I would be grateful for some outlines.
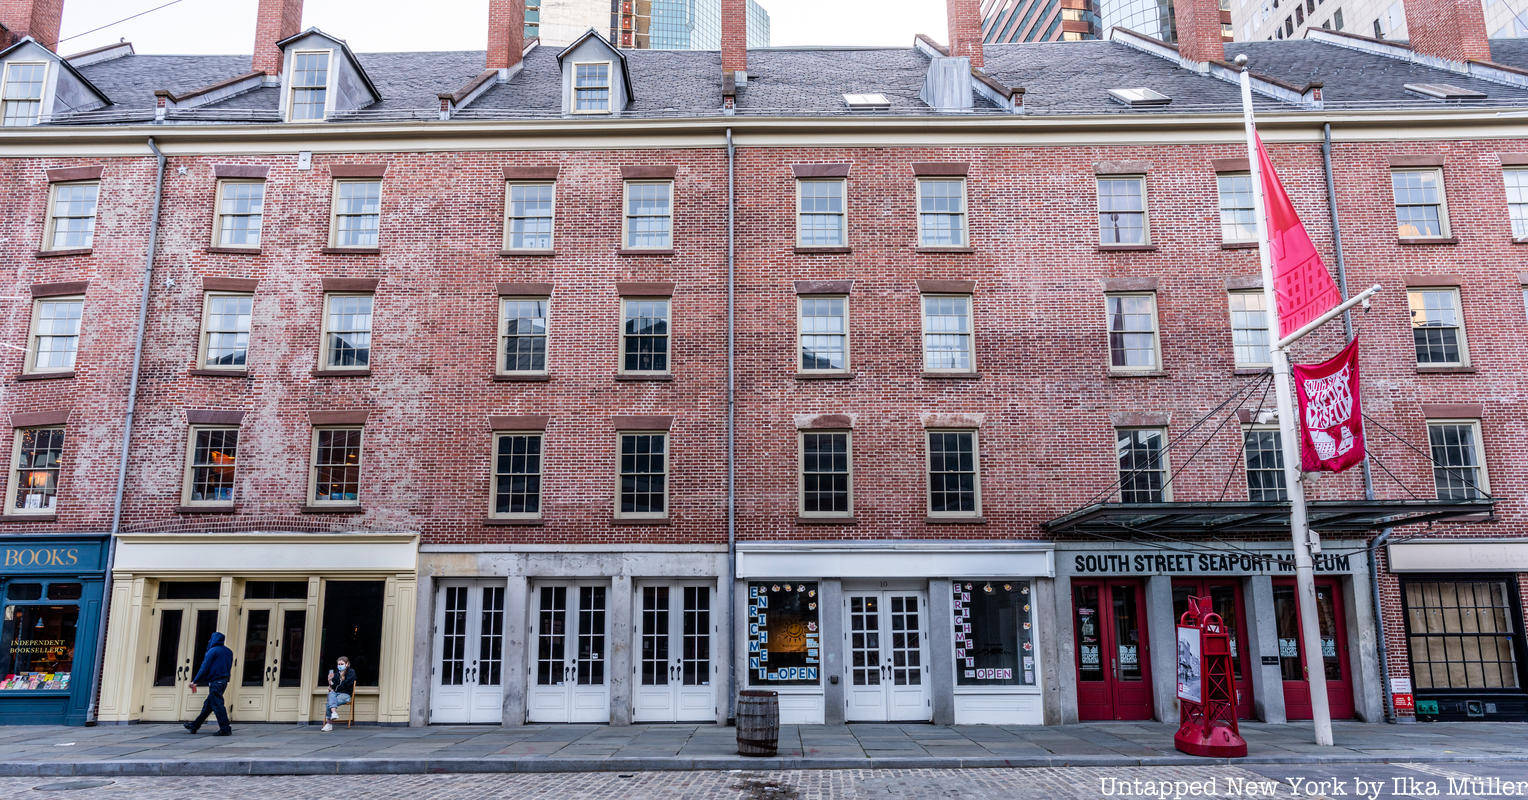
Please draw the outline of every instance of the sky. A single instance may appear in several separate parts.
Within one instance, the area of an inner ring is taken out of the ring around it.
[[[170,0],[65,0],[59,52],[74,53],[127,39],[139,53],[234,54],[251,52],[256,0],[182,0],[150,12]],[[318,27],[345,40],[358,52],[377,52],[411,50],[472,50],[485,48],[486,0],[305,0],[303,27]],[[760,0],[771,15],[772,45],[910,45],[915,33],[925,33],[943,42],[945,29],[945,6],[943,0]],[[149,13],[93,33],[87,31],[144,11]],[[402,23],[399,17],[419,6],[429,10]]]

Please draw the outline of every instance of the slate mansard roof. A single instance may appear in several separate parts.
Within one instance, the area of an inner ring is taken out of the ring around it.
[[[1225,113],[1239,110],[1239,87],[1230,80],[1179,65],[1167,46],[1127,34],[1114,40],[986,45],[985,74],[997,85],[1023,89],[1022,112],[1025,116]],[[1528,40],[1494,40],[1495,80],[1413,62],[1403,45],[1317,31],[1308,39],[1226,44],[1226,57],[1246,53],[1255,73],[1286,89],[1320,85],[1325,108],[1440,108],[1445,104],[1406,87],[1421,83],[1448,84],[1485,95],[1446,103],[1456,107],[1528,107]],[[947,115],[919,99],[931,57],[928,48],[813,48],[759,48],[748,52],[749,80],[737,87],[734,114],[760,116]],[[112,99],[106,109],[54,118],[57,124],[114,124],[152,122],[155,117],[156,89],[182,95],[249,74],[249,56],[137,55],[129,54],[80,66],[78,71]],[[335,113],[331,122],[441,119],[441,95],[459,91],[484,73],[483,51],[362,53],[356,56],[382,99],[356,111]],[[716,117],[724,113],[720,54],[715,51],[623,50],[634,95],[619,117]],[[497,80],[452,110],[452,118],[513,120],[563,117],[562,75],[555,48],[533,46],[507,80]],[[166,123],[279,122],[280,90],[254,82],[231,96],[191,108],[171,108]],[[1110,89],[1148,87],[1172,99],[1166,106],[1134,109],[1110,98]],[[846,93],[882,93],[890,107],[873,112],[851,110],[843,100]],[[1255,100],[1262,111],[1309,111],[1311,106],[1263,92]],[[1009,115],[985,94],[977,93],[968,115]]]

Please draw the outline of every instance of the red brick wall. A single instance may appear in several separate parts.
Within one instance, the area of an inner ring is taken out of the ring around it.
[[[722,64],[722,70],[724,74],[747,70],[747,31],[746,0],[721,0],[721,19],[720,52]]]
[[[31,36],[49,50],[56,50],[61,24],[63,0],[0,0],[0,24],[19,36]]]
[[[490,0],[488,26],[487,69],[506,69],[514,66],[521,61],[524,48],[525,0]]]
[[[260,0],[258,7],[251,70],[264,72],[271,77],[278,76],[282,69],[283,54],[276,43],[297,34],[301,31],[303,0]]]
[[[972,67],[979,69],[983,67],[982,32],[982,18],[979,0],[946,0],[949,49],[951,56],[966,56],[970,58]]]

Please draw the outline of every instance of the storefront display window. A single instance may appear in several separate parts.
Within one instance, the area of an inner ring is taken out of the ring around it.
[[[751,583],[748,590],[748,647],[750,684],[764,686],[814,686],[819,684],[820,647],[818,587],[816,583]]]
[[[957,686],[1026,686],[1035,684],[1036,662],[1033,639],[1031,586],[1025,581],[957,581],[953,583],[954,651]]]
[[[384,588],[384,581],[328,581],[325,586],[322,634],[317,676],[320,685],[325,685],[327,674],[339,656],[346,656],[356,673],[358,685],[374,687],[379,684]]]
[[[3,615],[3,635],[0,639],[0,692],[50,690],[69,690],[71,685],[79,610],[79,605],[22,605],[10,603],[8,596]]]
[[[1410,659],[1416,689],[1516,689],[1521,686],[1517,653],[1516,610],[1510,596],[1518,588],[1507,580],[1460,581],[1405,580],[1403,594],[1406,610]]]

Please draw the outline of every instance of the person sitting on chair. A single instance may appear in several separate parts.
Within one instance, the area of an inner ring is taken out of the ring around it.
[[[321,730],[327,732],[333,730],[332,722],[338,719],[338,707],[351,703],[357,676],[355,670],[351,668],[347,657],[341,655],[336,662],[336,667],[328,672],[329,687],[324,724]]]

